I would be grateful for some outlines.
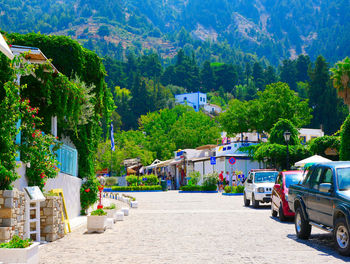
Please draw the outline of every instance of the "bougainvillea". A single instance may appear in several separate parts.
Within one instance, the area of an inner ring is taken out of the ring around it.
[[[38,108],[34,108],[29,105],[30,101],[27,99],[21,101],[21,118],[22,122],[21,129],[23,142],[20,146],[21,154],[21,160],[29,165],[26,170],[26,174],[29,186],[39,186],[42,190],[45,185],[48,178],[52,178],[56,177],[59,170],[58,167],[58,162],[55,153],[55,151],[59,148],[60,144],[52,135],[46,134],[36,127],[42,125],[41,118],[37,117]]]

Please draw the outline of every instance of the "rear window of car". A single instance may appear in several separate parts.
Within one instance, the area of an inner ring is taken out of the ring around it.
[[[350,169],[349,167],[347,168],[338,168],[337,171],[337,177],[339,189],[340,191],[349,190],[350,188]]]
[[[274,182],[275,182],[276,178],[278,174],[278,172],[273,171],[271,172],[256,172],[254,178],[254,182],[257,183]]]
[[[303,174],[301,173],[298,173],[294,174],[286,174],[285,176],[285,180],[286,188],[290,188],[288,187],[293,184],[298,184],[303,178]]]

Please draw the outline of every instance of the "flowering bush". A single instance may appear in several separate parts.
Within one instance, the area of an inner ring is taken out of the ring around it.
[[[42,125],[41,118],[37,117],[38,108],[34,108],[29,105],[30,101],[27,99],[21,101],[21,117],[22,123],[21,127],[23,142],[20,147],[21,153],[21,160],[26,163],[30,164],[26,171],[26,174],[29,186],[39,186],[40,190],[45,186],[47,179],[56,177],[59,170],[58,167],[58,162],[55,153],[59,148],[61,144],[50,134],[44,134],[41,130],[37,129],[37,125]]]
[[[99,181],[94,177],[90,177],[92,178],[88,178],[82,185],[80,190],[80,194],[81,206],[82,210],[84,211],[89,208],[89,206],[93,205],[98,199],[98,188],[100,185]]]
[[[36,127],[42,125],[41,118],[37,117],[38,112],[38,108],[34,108],[29,105],[30,100],[21,100],[20,96],[21,91],[27,87],[15,85],[16,75],[27,75],[34,70],[35,66],[23,62],[23,57],[19,56],[14,58],[11,65],[12,69],[11,74],[10,81],[4,84],[5,95],[0,104],[0,115],[2,119],[0,123],[0,189],[11,189],[11,183],[16,180],[18,176],[15,171],[16,165],[16,160],[17,152],[21,151],[21,160],[32,165],[26,171],[29,186],[38,185],[42,190],[48,177],[52,178],[56,176],[58,171],[56,158],[54,152],[59,146],[59,145],[52,136],[44,134]],[[21,136],[23,144],[19,146],[15,143],[16,135],[21,131]],[[21,125],[17,129],[16,124],[21,119]],[[21,65],[21,67],[13,67],[13,65]]]

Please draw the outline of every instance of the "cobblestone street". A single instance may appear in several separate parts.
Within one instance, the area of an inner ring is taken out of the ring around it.
[[[247,208],[243,206],[243,198],[239,196],[223,196],[219,194],[183,194],[174,191],[151,193],[133,193],[139,202],[139,208],[131,210],[123,222],[118,222],[103,234],[85,234],[86,227],[81,228],[55,242],[40,247],[40,263],[143,263],[280,263],[342,263],[350,260],[337,254],[333,248],[332,236],[313,227],[311,239],[305,242],[296,239],[293,222],[281,223],[276,219],[271,218],[270,206],[266,206],[259,209]]]

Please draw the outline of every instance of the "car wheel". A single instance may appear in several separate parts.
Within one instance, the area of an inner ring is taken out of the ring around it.
[[[249,206],[250,204],[250,200],[246,198],[246,194],[244,191],[244,204],[245,206]]]
[[[342,255],[346,256],[350,255],[350,235],[349,230],[347,226],[346,221],[344,218],[337,218],[335,222],[335,228],[333,234],[336,247],[337,251]]]
[[[274,207],[272,203],[271,205],[271,213],[272,217],[277,217],[277,211],[274,210]]]
[[[279,209],[279,214],[278,212],[279,216],[279,220],[282,222],[286,221],[286,216],[284,214],[282,204],[280,204]]]
[[[301,207],[297,208],[295,215],[295,226],[296,234],[299,239],[307,239],[310,237],[311,231],[311,226],[308,221],[304,218],[301,208],[299,208]]]
[[[259,201],[255,200],[254,194],[252,194],[252,204],[254,208],[258,208],[259,206]]]

